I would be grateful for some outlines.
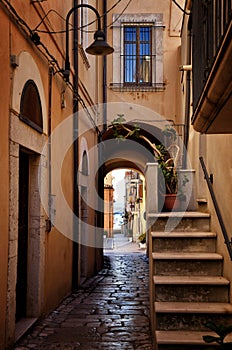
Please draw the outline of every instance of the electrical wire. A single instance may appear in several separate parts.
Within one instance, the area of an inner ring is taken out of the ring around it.
[[[16,17],[19,23],[20,23],[25,26],[30,33],[31,34],[32,34],[32,30],[31,29],[23,19],[19,16],[17,12],[8,0],[0,0],[1,3],[2,1],[3,5],[5,1],[6,4],[4,4],[8,6],[8,11],[10,8],[10,10]]]
[[[57,11],[53,9],[50,9],[44,16],[39,23],[33,30],[34,31],[39,31],[38,29],[39,27],[44,21],[48,16],[49,14],[53,12],[58,16],[65,22],[66,21],[65,17],[64,17]],[[62,32],[64,32],[63,30]]]
[[[43,18],[40,22],[35,28],[34,31],[37,31],[38,33],[49,34],[53,34],[51,35],[58,34],[62,34],[66,33],[66,30],[54,31],[41,30],[37,28],[43,23],[43,22],[49,13],[49,12],[53,12],[52,11],[51,9]],[[96,19],[84,25],[77,28],[77,30],[79,30],[86,33],[93,33],[96,31],[94,30],[84,30],[84,28],[88,27],[93,24],[98,20]],[[133,0],[129,0],[127,4],[122,11],[115,20],[105,27],[102,29],[105,29],[112,26],[122,15],[126,10],[132,1]],[[115,8],[122,0],[118,0],[115,4],[102,15],[100,15],[100,18],[102,18]],[[76,30],[75,28],[71,28],[70,30],[69,28],[69,32]],[[66,19],[60,15],[59,15],[65,22],[66,20]]]
[[[111,27],[122,15],[129,6],[132,1],[133,0],[129,0],[127,4],[123,10],[113,22],[110,22],[112,23],[107,26],[107,27]]]
[[[105,29],[112,26],[113,23],[118,20],[121,16],[126,10],[129,7],[130,3],[134,0],[129,0],[127,4],[116,19],[117,20],[115,20],[105,27],[102,29]],[[94,30],[92,31],[93,30],[84,31],[83,28],[87,27],[97,21],[95,20],[93,20],[93,21],[86,24],[79,28],[78,29],[82,30],[84,32],[89,32],[87,33],[94,32],[95,32]],[[118,2],[116,3],[102,15],[100,16],[101,18],[108,14],[111,10],[117,6],[122,0],[118,0]]]
[[[190,15],[190,13],[184,10],[180,5],[181,4],[178,4],[176,0],[172,0],[174,3],[184,14],[189,15]]]
[[[67,32],[64,30],[50,32],[43,30],[38,29],[40,25],[41,25],[51,12],[55,12],[60,18],[64,20],[64,22],[66,21],[65,17],[61,16],[58,12],[52,9],[51,8],[41,20],[37,26],[35,27],[34,31],[38,31],[40,33],[57,34],[61,34]],[[105,16],[108,13],[114,9],[122,0],[118,0],[113,6],[102,15],[100,16],[101,18]],[[90,22],[82,27],[76,28],[79,30],[88,26],[96,22],[98,20],[96,19],[91,22]],[[94,31],[90,31],[88,32],[92,32]],[[70,31],[73,30],[72,28]]]
[[[59,65],[58,61],[55,58],[49,51],[47,47],[41,42],[39,37],[37,33],[33,32],[26,22],[22,19],[14,8],[9,2],[8,0],[0,0],[0,3],[4,3],[3,4],[7,9],[11,15],[13,15],[14,20],[18,23],[21,29],[27,35],[29,35],[32,40],[35,44],[37,48],[44,56],[47,60],[49,64],[53,66],[54,70],[54,74],[59,73],[62,78],[64,78],[62,72],[63,71]],[[84,101],[80,95],[76,92],[73,85],[69,82],[68,81],[67,85],[71,90],[75,98],[81,105],[85,111],[94,128],[99,135],[100,131],[95,122]],[[41,48],[42,46],[43,50]]]

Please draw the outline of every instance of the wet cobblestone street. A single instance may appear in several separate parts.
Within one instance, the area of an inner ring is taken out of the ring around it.
[[[30,333],[15,346],[16,350],[37,349],[95,350],[102,349],[113,350],[117,349],[126,350],[153,350],[152,345],[149,321],[149,298],[148,275],[148,259],[144,253],[136,252],[124,254],[122,253],[107,254],[105,257],[105,268],[96,276],[90,279],[82,285],[80,289],[67,298],[52,312],[43,320],[39,322],[31,329]]]

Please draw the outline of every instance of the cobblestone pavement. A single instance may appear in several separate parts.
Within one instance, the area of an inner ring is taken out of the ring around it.
[[[18,343],[14,348],[18,350],[35,349],[46,349],[55,350],[59,349],[72,350],[119,350],[153,350],[149,322],[148,260],[145,254],[136,250],[136,246],[132,244],[128,246],[126,251],[125,246],[115,250],[114,252],[106,253],[105,260],[105,267],[98,275],[90,279],[82,285],[80,289],[73,293],[67,298],[52,312],[44,319],[36,324],[29,334]]]

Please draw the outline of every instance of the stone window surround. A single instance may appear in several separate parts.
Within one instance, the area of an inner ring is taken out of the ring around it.
[[[44,267],[45,251],[44,247],[45,235],[45,213],[40,201],[41,179],[46,181],[47,173],[46,155],[42,152],[46,140],[47,124],[47,116],[45,95],[39,70],[33,58],[29,53],[24,51],[19,56],[19,66],[14,72],[12,83],[12,98],[10,112],[10,133],[9,138],[10,152],[9,156],[10,168],[9,228],[8,282],[6,328],[7,343],[11,344],[15,338],[16,283],[17,279],[17,254],[18,232],[18,204],[19,182],[19,150],[21,146],[29,152],[29,172],[30,176],[29,193],[29,212],[28,233],[29,237],[28,256],[28,285],[27,308],[27,316],[36,318],[40,315],[43,308],[44,298]],[[43,133],[40,134],[19,119],[21,96],[23,87],[28,79],[32,79],[35,83],[38,89],[41,101],[43,120]]]
[[[136,25],[136,24],[140,25],[149,24],[153,26],[152,51],[152,55],[156,55],[156,59],[155,70],[153,67],[152,78],[152,86],[138,86],[136,87],[138,91],[150,90],[155,91],[164,89],[163,74],[163,14],[158,13],[156,14],[124,14],[120,16],[117,14],[113,14],[113,45],[114,49],[113,58],[113,81],[110,87],[114,90],[123,90],[128,91],[133,90],[134,92],[135,87],[125,85],[123,79],[122,59],[123,49],[124,46],[123,41],[123,26],[132,24]]]

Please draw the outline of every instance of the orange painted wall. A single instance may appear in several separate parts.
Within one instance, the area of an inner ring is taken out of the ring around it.
[[[9,98],[10,80],[9,82],[10,68],[8,58],[9,53],[8,50],[8,40],[2,41],[1,39],[0,62],[5,62],[4,67],[2,64],[1,75],[0,73],[1,81],[5,83],[0,85],[0,124],[1,128],[0,147],[0,167],[1,171],[0,190],[0,349],[4,349],[5,337],[6,304],[7,278],[8,243],[9,207],[8,205],[9,199],[9,159],[8,161],[9,154],[8,139],[9,127],[8,123],[9,109],[8,110],[9,102]],[[8,33],[8,24],[7,17],[3,15],[0,21],[0,33]],[[6,34],[6,39],[9,37]]]

